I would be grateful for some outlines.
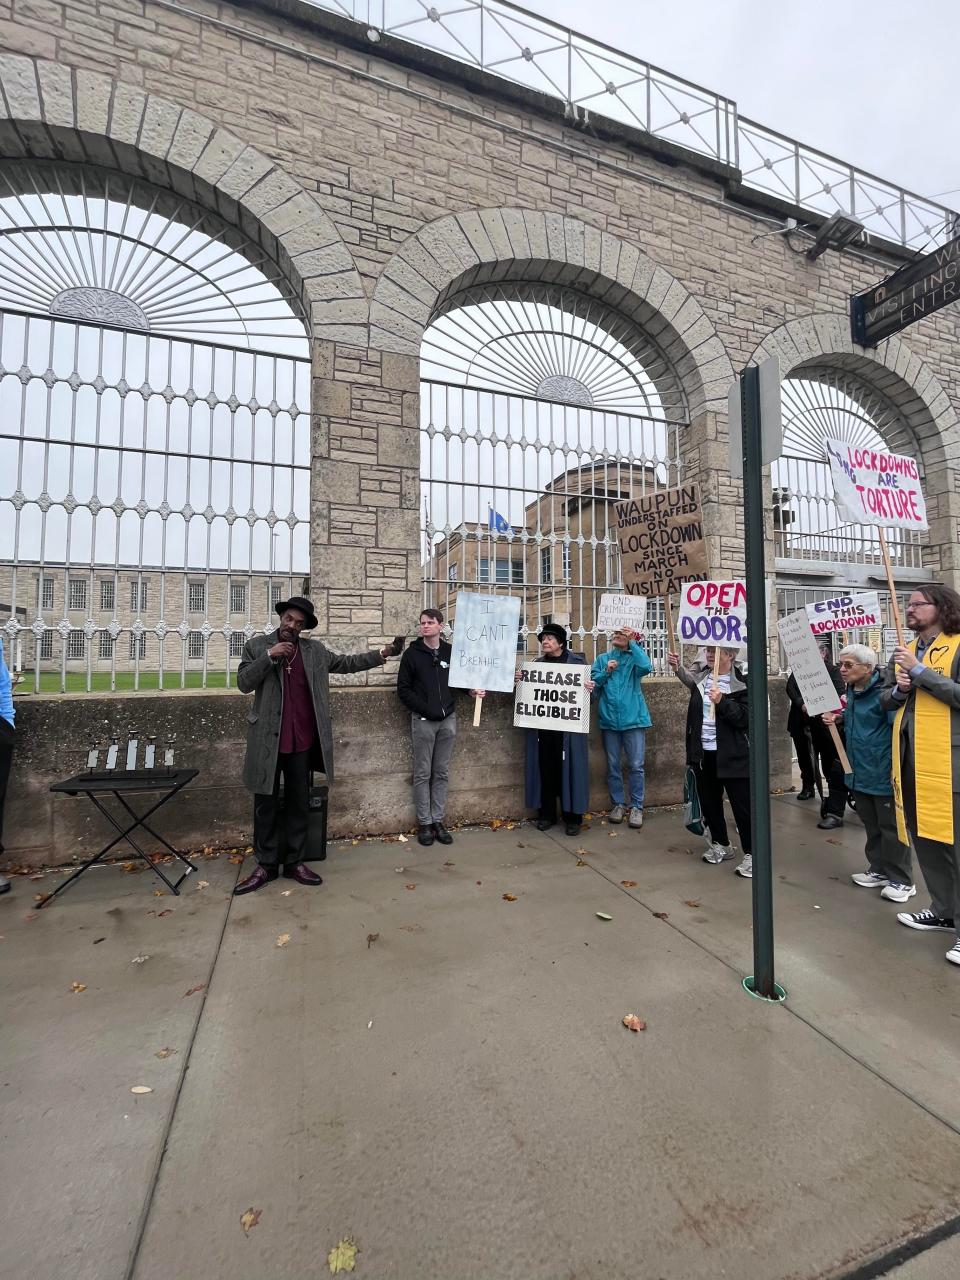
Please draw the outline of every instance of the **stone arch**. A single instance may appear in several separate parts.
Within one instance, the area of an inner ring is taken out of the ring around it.
[[[315,196],[264,154],[197,112],[99,73],[20,55],[0,55],[0,158],[50,160],[90,164],[146,179],[219,214],[226,222],[241,228],[276,264],[300,300],[311,338],[367,345],[368,305],[357,268],[335,225]]]
[[[376,284],[370,308],[371,347],[417,358],[424,329],[455,295],[478,285],[494,282],[554,284],[576,289],[635,322],[657,345],[681,383],[690,418],[725,410],[727,390],[733,375],[727,354],[712,324],[695,298],[673,275],[634,246],[572,217],[519,208],[495,208],[445,215],[410,236],[384,268]]]

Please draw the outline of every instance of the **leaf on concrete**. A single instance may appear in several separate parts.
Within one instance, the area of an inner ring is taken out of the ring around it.
[[[282,933],[277,936],[275,945],[279,948],[285,947],[289,943],[291,935],[288,933]]]
[[[132,959],[130,963],[138,965],[142,964],[151,958],[149,954],[140,953]]]
[[[350,1238],[344,1238],[338,1242],[330,1252],[327,1259],[329,1269],[332,1274],[339,1274],[345,1272],[352,1272],[355,1268],[358,1248]]]
[[[409,883],[405,885],[405,889],[412,891],[416,889],[417,885],[414,883]]]
[[[618,832],[608,831],[608,838],[618,838],[619,834]]]
[[[240,1224],[244,1231],[245,1235],[249,1235],[250,1230],[258,1225],[262,1213],[262,1209],[255,1209],[251,1207],[242,1214],[240,1218]]]
[[[168,1047],[165,1047],[155,1052],[154,1056],[161,1060],[165,1060],[173,1054],[177,1052],[176,1050]]]
[[[281,896],[291,896],[292,890],[289,889],[281,891]]]
[[[514,902],[517,900],[517,896],[511,893],[503,893],[501,898],[505,901],[510,902]]]
[[[632,888],[637,887],[637,882],[632,880],[624,880],[620,882],[623,887],[628,888]]]
[[[451,861],[446,861],[442,864],[445,868],[449,868],[455,866],[455,863]]]
[[[210,882],[206,880],[199,880],[196,885],[196,889],[199,890],[209,887]]]
[[[514,830],[517,824],[513,821],[505,823],[505,830]]]
[[[38,913],[34,912],[28,912],[23,917],[24,921],[29,922],[33,921],[38,917]],[[101,941],[104,939],[100,939]]]
[[[622,1019],[623,1025],[632,1032],[637,1033],[646,1029],[646,1022],[634,1014],[627,1014]]]
[[[597,918],[605,922],[612,921],[613,917],[609,914],[598,910],[595,914]]]
[[[690,908],[694,909],[699,908],[701,904],[699,900],[684,900],[683,904]]]
[[[842,842],[837,839],[827,837],[826,842],[837,846],[841,846]]]
[[[668,919],[668,913],[664,912],[653,912],[652,914],[654,918],[665,920]]]
[[[379,932],[375,933],[369,933],[366,938],[367,946],[369,950],[373,943],[379,940],[380,936]]]
[[[73,982],[70,989],[72,993],[81,993],[87,989],[86,984],[78,982]]]
[[[586,861],[582,859],[578,859],[575,865],[579,867],[587,866],[588,865]]]
[[[579,858],[585,858],[589,856],[588,851],[584,848],[576,848],[575,852]]]
[[[230,855],[228,859],[229,862],[236,865],[239,865],[243,863],[245,859],[243,855]]]
[[[173,908],[168,908],[158,913],[157,918],[163,918],[173,913]]]
[[[204,990],[206,986],[206,983],[202,983],[193,987],[186,992],[182,998],[186,998]]]
[[[96,945],[106,940],[105,935],[93,940],[92,945]]]
[[[525,848],[524,844],[520,842],[517,842],[517,847],[520,848]]]
[[[131,1087],[130,1092],[136,1095],[143,1095],[153,1093],[152,1087],[141,1085]]]
[[[478,880],[475,882],[477,886],[481,886],[482,885],[482,881]]]
[[[402,873],[405,871],[405,867],[401,866],[399,867],[395,867],[395,872],[398,873]]]
[[[490,822],[490,828],[493,830],[497,830],[504,825],[503,820],[501,819],[495,819]]]

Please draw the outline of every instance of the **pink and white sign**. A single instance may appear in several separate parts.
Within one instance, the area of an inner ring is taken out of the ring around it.
[[[831,468],[836,500],[842,518],[855,523],[884,527],[924,530],[928,528],[924,498],[920,484],[918,463],[913,458],[880,450],[856,446],[834,439],[825,439],[824,445]]]
[[[689,645],[718,645],[726,647],[740,646],[746,642],[746,584],[741,581],[699,581],[682,584],[681,601],[678,619],[679,642]]]

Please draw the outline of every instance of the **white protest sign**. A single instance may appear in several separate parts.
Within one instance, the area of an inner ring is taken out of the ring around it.
[[[811,630],[806,610],[802,609],[780,619],[778,623],[778,631],[788,662],[804,700],[808,715],[817,716],[825,712],[833,712],[839,709],[840,699],[826,668],[815,638]]]
[[[521,681],[516,685],[513,723],[515,727],[578,733],[589,733],[590,699],[584,683],[590,677],[590,667],[584,663],[571,663],[526,661],[521,668]]]
[[[740,646],[746,642],[746,584],[741,581],[698,581],[684,584],[681,588],[681,600],[678,621],[678,639],[681,644],[694,645],[718,645],[726,647]]]
[[[883,627],[882,632],[881,657],[884,663],[888,663],[893,654],[894,650],[900,643],[896,628],[890,627]]]
[[[452,641],[452,650],[448,683],[452,686],[510,692],[514,687],[521,603],[519,597],[486,595],[462,591],[457,595]]]
[[[645,623],[647,604],[646,597],[627,594],[603,593],[600,598],[596,624],[598,632],[610,632],[625,627],[637,632],[642,631]]]
[[[854,523],[919,530],[928,529],[924,497],[921,489],[917,461],[911,457],[868,448],[857,447],[841,441],[827,438],[824,443],[831,470],[836,500],[841,517]]]
[[[883,625],[878,593],[874,591],[841,595],[805,606],[806,611],[813,634],[818,635],[855,630],[859,628],[875,628]]]

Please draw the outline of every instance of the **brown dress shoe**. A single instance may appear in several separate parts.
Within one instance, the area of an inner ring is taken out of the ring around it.
[[[278,871],[276,867],[266,867],[258,864],[254,871],[244,879],[238,882],[233,892],[237,896],[258,890],[278,877]]]
[[[322,877],[313,872],[304,862],[284,866],[283,871],[284,877],[294,879],[302,884],[315,886],[322,884]]]

